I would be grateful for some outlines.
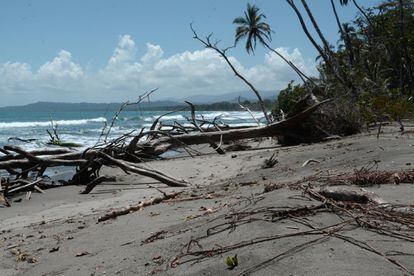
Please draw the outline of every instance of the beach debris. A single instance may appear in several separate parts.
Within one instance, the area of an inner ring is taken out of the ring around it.
[[[401,183],[407,183],[414,184],[414,169],[396,170],[377,170],[377,162],[372,162],[358,169],[355,169],[351,172],[347,172],[336,174],[324,175],[320,173],[306,177],[300,180],[296,181],[280,183],[272,183],[265,185],[264,192],[268,192],[285,187],[296,189],[307,182],[316,182],[323,183],[329,186],[345,185],[344,186],[354,185],[362,187],[367,187],[377,185],[390,184],[397,185]]]
[[[75,257],[80,257],[85,256],[91,254],[87,251],[80,251],[82,252],[77,252],[75,255]]]
[[[47,145],[51,145],[60,147],[71,148],[82,147],[82,145],[74,142],[64,141],[59,137],[58,130],[58,124],[54,123],[54,121],[51,116],[50,119],[52,129],[52,133],[50,130],[46,130],[50,138],[49,143],[48,141]]]
[[[256,185],[257,183],[257,181],[246,181],[244,182],[239,182],[238,185],[242,186],[240,187],[249,186]]]
[[[338,140],[342,139],[342,137],[338,135],[333,135],[323,138],[323,141],[327,142],[329,141]]]
[[[27,139],[25,139],[17,137],[10,137],[6,140],[9,142],[10,141],[17,141],[26,143],[30,143],[36,141],[38,140],[33,138]]]
[[[8,200],[4,195],[3,192],[0,192],[0,206],[10,207],[11,206]]]
[[[93,180],[87,184],[84,190],[79,193],[81,194],[88,194],[98,185],[104,182],[114,182],[116,181],[116,177],[99,176],[99,177]]]
[[[276,152],[274,152],[270,158],[264,160],[264,164],[260,167],[263,169],[272,168],[279,162],[276,158],[276,156],[275,158]]]
[[[259,127],[260,125],[260,121],[257,119],[249,108],[241,103],[241,96],[239,96],[238,99],[238,103],[240,107],[244,110],[249,113],[249,114]]]
[[[217,194],[213,192],[205,195],[201,195],[191,194],[190,197],[179,198],[171,199],[166,202],[170,203],[174,203],[187,201],[191,201],[203,199],[211,199],[220,197],[222,195]]]
[[[275,262],[282,260],[317,244],[333,239],[339,239],[368,252],[375,254],[404,272],[413,276],[413,272],[408,269],[396,259],[372,246],[370,241],[360,240],[346,233],[352,231],[357,227],[360,227],[384,236],[388,236],[401,241],[414,241],[412,226],[414,222],[414,206],[387,203],[375,194],[362,190],[354,190],[323,188],[313,188],[309,185],[302,185],[297,187],[308,197],[311,204],[297,207],[281,207],[272,206],[261,208],[254,207],[241,209],[228,215],[225,220],[220,220],[208,228],[207,233],[196,236],[192,236],[190,241],[170,263],[171,267],[175,267],[181,264],[199,262],[206,258],[217,256],[254,245],[284,239],[308,236],[317,238],[311,238],[300,244],[290,248],[244,270],[239,275],[247,275]],[[228,244],[224,241],[219,245],[209,243],[213,235],[220,234],[226,231],[234,231],[238,226],[263,221],[275,223],[282,222],[295,222],[296,226],[289,223],[289,232],[266,235],[254,235],[250,238]],[[334,213],[341,217],[341,221],[331,224],[324,224],[320,225],[307,218],[322,213]],[[229,269],[239,263],[230,256],[225,259]],[[199,244],[203,241],[207,242],[203,247]],[[198,244],[198,248],[191,247],[192,244]]]
[[[111,219],[134,212],[141,210],[145,207],[163,202],[165,200],[172,199],[174,198],[182,192],[173,192],[169,194],[163,193],[163,195],[159,197],[155,197],[150,199],[146,201],[139,202],[138,204],[133,205],[123,208],[115,210],[112,211],[98,218],[98,222],[102,222]]]
[[[227,151],[243,151],[248,150],[252,148],[248,143],[241,141],[233,141],[230,145],[226,146],[225,149]]]
[[[163,260],[162,256],[158,255],[159,256],[154,256],[152,259],[155,264],[160,265],[164,262],[164,258]]]
[[[20,244],[15,244],[7,246],[7,249],[12,249],[20,246]]]
[[[237,254],[233,256],[227,256],[226,261],[227,268],[230,270],[233,270],[237,265],[238,267],[238,259]]]
[[[73,148],[81,147],[84,145],[77,143],[68,141],[64,141],[60,140],[58,141],[48,142],[47,145],[60,146],[58,147]]]
[[[36,263],[37,261],[37,259],[31,254],[30,253],[21,251],[21,249],[16,248],[9,251],[16,257],[16,261],[18,262],[22,262],[25,261],[29,263]]]
[[[159,159],[161,154],[181,147],[191,156],[203,154],[197,150],[190,147],[193,145],[208,144],[220,154],[225,154],[221,146],[228,142],[237,143],[245,139],[272,137],[284,134],[299,125],[322,105],[328,101],[317,101],[282,121],[270,122],[266,125],[234,127],[223,124],[218,116],[211,120],[196,115],[195,107],[191,102],[187,102],[191,111],[190,126],[181,125],[177,122],[170,126],[168,130],[163,129],[159,120],[163,115],[159,116],[148,131],[143,128],[138,132],[132,131],[111,140],[107,139],[111,130],[120,114],[127,106],[136,105],[148,98],[157,88],[139,95],[137,102],[125,102],[115,114],[111,122],[103,127],[99,140],[95,146],[82,150],[70,149],[79,145],[75,143],[62,141],[58,131],[58,126],[51,117],[52,130],[48,130],[51,144],[69,148],[48,149],[28,151],[16,146],[5,146],[0,149],[0,170],[8,172],[9,176],[1,179],[0,196],[0,205],[9,206],[7,198],[17,196],[22,192],[38,192],[43,193],[44,189],[69,185],[87,185],[81,194],[89,194],[96,186],[105,181],[114,181],[111,178],[99,175],[101,169],[105,166],[121,168],[126,174],[132,173],[152,178],[171,187],[186,187],[189,183],[183,179],[179,179],[144,164],[148,160]],[[59,180],[60,185],[44,176],[45,172],[48,168],[64,166],[76,167],[76,171],[70,180]],[[273,167],[278,161],[272,157],[264,167]],[[237,154],[232,154],[231,158],[236,158]],[[28,198],[34,195],[27,193]],[[165,114],[175,113],[170,111]]]
[[[320,163],[320,161],[313,159],[309,159],[307,160],[303,163],[301,167],[305,167],[311,163]]]
[[[384,171],[378,170],[371,167],[364,166],[360,169],[356,169],[351,173],[346,173],[334,176],[319,177],[321,182],[327,183],[330,185],[346,185],[369,186],[384,184],[393,184],[397,185],[400,183],[414,183],[414,171],[413,169],[394,171],[396,170]]]
[[[58,246],[54,247],[52,247],[49,251],[49,253],[51,253],[59,251],[60,247]]]
[[[191,120],[189,120],[194,126],[195,128],[201,132],[204,132],[204,130],[198,125],[196,117],[195,106],[191,102],[187,101],[184,102],[190,106],[191,110]],[[214,142],[209,142],[209,145],[219,154],[225,154],[225,152],[222,148],[222,141],[221,139],[219,144],[217,144]]]
[[[165,237],[164,235],[168,233],[168,231],[164,230],[162,230],[155,233],[141,242],[141,245],[151,243],[155,241],[160,239],[164,239]]]

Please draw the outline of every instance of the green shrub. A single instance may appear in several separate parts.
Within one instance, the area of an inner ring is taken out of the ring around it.
[[[289,113],[300,98],[306,95],[306,92],[304,86],[300,85],[301,84],[293,85],[293,81],[291,81],[285,89],[281,90],[278,96],[277,101],[275,106],[272,110],[272,114],[276,116],[280,115],[281,109],[284,113],[288,114]]]

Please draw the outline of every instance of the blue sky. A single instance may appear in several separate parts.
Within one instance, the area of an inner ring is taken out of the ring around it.
[[[232,44],[234,33],[233,19],[242,14],[248,2],[258,5],[267,16],[267,21],[275,32],[271,47],[277,48],[299,64],[310,74],[314,73],[314,59],[316,54],[304,35],[293,12],[284,0],[248,1],[235,0],[207,1],[183,0],[179,1],[155,0],[150,1],[78,0],[63,1],[49,0],[2,0],[0,4],[0,89],[4,101],[1,105],[26,103],[37,100],[68,101],[121,101],[135,96],[137,92],[153,87],[160,87],[158,98],[183,97],[193,94],[224,93],[246,89],[236,80],[229,80],[227,85],[219,86],[220,82],[226,82],[232,75],[219,60],[210,53],[206,53],[198,42],[193,40],[189,25],[192,21],[200,34],[214,33],[223,46]],[[295,77],[290,70],[259,46],[255,55],[247,55],[241,45],[230,53],[239,68],[249,77],[254,78],[260,75],[257,86],[263,90],[273,89],[278,90]],[[329,41],[335,44],[338,37],[336,26],[328,0],[307,0]],[[347,7],[338,7],[341,19],[347,21],[353,19],[357,12],[352,4]],[[369,0],[359,0],[362,5],[369,6],[379,1]],[[101,86],[102,79],[109,81]],[[211,68],[205,73],[202,68]]]

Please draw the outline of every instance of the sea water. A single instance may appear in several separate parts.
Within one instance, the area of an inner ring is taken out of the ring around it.
[[[46,112],[10,112],[0,111],[0,146],[9,145],[13,145],[21,147],[27,150],[49,148],[53,146],[46,145],[50,138],[46,130],[52,130],[51,121],[57,126],[58,133],[62,141],[73,142],[80,144],[85,148],[95,145],[99,140],[103,127],[112,123],[114,112],[99,112],[95,111],[83,112],[56,112],[52,113]],[[138,131],[144,128],[149,129],[156,118],[167,112],[164,111],[127,111],[121,113],[116,119],[108,138],[110,140],[132,131]],[[218,122],[232,126],[245,125],[257,125],[249,113],[241,111],[206,111],[197,113],[198,118],[211,121],[216,117]],[[191,116],[190,112],[179,112],[164,116],[160,121],[164,124],[173,124],[175,121],[184,125],[190,124],[187,119]],[[36,139],[31,142],[25,142],[12,138],[17,137],[21,139]],[[264,115],[259,112],[254,112],[255,118],[260,118]]]

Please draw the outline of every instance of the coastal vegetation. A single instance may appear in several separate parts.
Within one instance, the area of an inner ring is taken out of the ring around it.
[[[314,80],[296,84],[291,83],[278,95],[278,102],[273,111],[277,113],[282,110],[288,113],[297,99],[308,93],[313,93],[321,98],[333,98],[335,107],[343,110],[352,106],[353,114],[349,120],[357,119],[365,123],[379,122],[385,118],[398,121],[402,118],[411,118],[414,113],[414,85],[413,81],[414,75],[414,2],[410,0],[388,0],[370,8],[362,8],[357,1],[337,1],[331,0],[331,5],[338,27],[339,38],[335,45],[327,41],[305,0],[300,1],[305,11],[301,12],[296,1],[286,0],[295,12],[302,27],[311,44],[320,55],[316,58],[319,62],[318,68],[319,76]],[[355,5],[359,11],[354,20],[344,23],[340,21],[337,4],[342,5]],[[304,21],[304,15],[307,15],[317,36],[312,36]]]
[[[265,105],[252,81],[246,79],[238,73],[225,54],[231,47],[220,49],[217,43],[211,43],[211,35],[202,40],[193,29],[194,37],[206,47],[214,50],[225,60],[236,75],[250,87],[257,97],[266,118],[269,124],[272,118],[282,118],[293,115],[320,100],[331,99],[330,103],[322,107],[295,130],[279,140],[294,143],[316,141],[328,135],[349,135],[359,132],[365,125],[380,123],[384,120],[393,120],[400,123],[401,131],[405,131],[401,118],[411,118],[414,114],[414,91],[413,87],[414,53],[414,2],[410,0],[386,0],[375,6],[366,9],[360,6],[357,1],[352,1],[359,12],[351,22],[341,23],[337,5],[343,6],[350,5],[351,1],[343,0],[337,1],[331,0],[330,4],[338,29],[339,38],[335,45],[328,41],[322,31],[306,0],[297,1],[286,0],[287,4],[292,8],[309,42],[319,54],[315,59],[320,62],[317,67],[319,75],[308,77],[296,66],[268,44],[272,41],[272,30],[270,25],[265,22],[267,16],[255,5],[248,4],[243,16],[235,18],[233,22],[236,26],[235,35],[235,47],[241,40],[246,39],[245,48],[248,53],[254,53],[258,43],[277,55],[293,69],[301,79],[302,83],[289,83],[287,87],[280,92],[272,109],[272,116],[268,117]]]

